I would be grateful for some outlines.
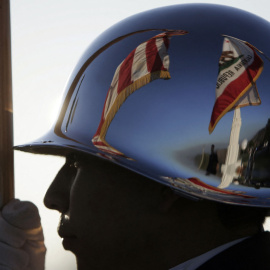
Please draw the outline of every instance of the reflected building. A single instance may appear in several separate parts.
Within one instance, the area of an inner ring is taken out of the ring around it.
[[[251,186],[255,186],[256,188],[265,187],[270,187],[270,149],[269,145],[270,135],[270,118],[265,127],[257,132],[256,134],[248,143],[246,150],[242,152],[242,162],[243,170],[240,179],[241,184]]]

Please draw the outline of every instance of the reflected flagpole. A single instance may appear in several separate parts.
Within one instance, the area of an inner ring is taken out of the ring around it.
[[[13,116],[12,93],[11,57],[11,40],[10,17],[10,0],[0,0],[0,73],[0,128],[1,126],[0,135],[0,207],[1,207],[14,197],[14,167],[13,144]]]
[[[239,152],[239,140],[241,125],[242,124],[241,117],[240,108],[235,108],[234,113],[231,131],[229,144],[227,150],[225,165],[224,163],[221,168],[222,176],[221,184],[217,187],[220,188],[226,188],[232,183],[233,179],[238,177],[237,172],[236,174],[237,168],[241,166],[241,160],[238,160]]]

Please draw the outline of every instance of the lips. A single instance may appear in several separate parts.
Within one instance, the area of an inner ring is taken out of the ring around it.
[[[62,214],[59,224],[58,228],[58,232],[59,236],[64,240],[62,242],[64,249],[73,251],[71,250],[75,249],[77,237],[72,231],[69,223],[69,219],[68,219],[63,215]]]
[[[68,231],[65,227],[60,226],[58,232],[59,235],[62,239],[62,244],[65,250],[75,251],[76,250],[77,242],[77,237],[73,234]]]
[[[58,233],[61,238],[69,238],[74,239],[72,238],[77,238],[75,235],[68,231],[66,227],[62,226],[61,225],[58,229]]]

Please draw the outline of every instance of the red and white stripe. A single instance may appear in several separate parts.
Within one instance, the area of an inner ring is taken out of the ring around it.
[[[169,40],[167,36],[162,37],[164,38],[153,38],[146,42],[139,45],[136,49],[131,52],[128,56],[117,68],[113,78],[107,98],[105,102],[103,119],[105,119],[108,115],[112,106],[116,100],[118,95],[123,91],[130,85],[139,79],[146,75],[155,71],[162,70],[168,71],[169,66],[169,57],[167,54],[167,49],[169,44]]]
[[[111,83],[105,102],[100,123],[92,141],[95,146],[101,150],[111,154],[124,155],[112,147],[105,141],[105,137],[110,124],[118,110],[128,96],[138,89],[145,85],[154,79],[161,78],[168,79],[170,78],[169,69],[169,57],[167,53],[170,37],[176,35],[183,35],[187,33],[186,31],[178,30],[174,31],[170,31],[157,35],[145,42],[141,44],[128,55],[117,68]],[[154,74],[157,76],[150,76]]]

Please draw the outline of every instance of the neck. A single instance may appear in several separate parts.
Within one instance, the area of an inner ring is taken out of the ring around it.
[[[197,202],[187,201],[183,206],[183,199],[179,199],[181,207],[174,207],[164,220],[165,220],[167,230],[164,230],[165,232],[163,240],[159,234],[161,240],[164,241],[157,246],[162,246],[165,253],[159,258],[163,258],[166,262],[171,262],[166,268],[170,268],[209,251],[217,247],[235,240],[252,235],[258,232],[257,226],[250,226],[231,228],[224,226],[219,217],[217,208],[215,203],[201,202]]]

